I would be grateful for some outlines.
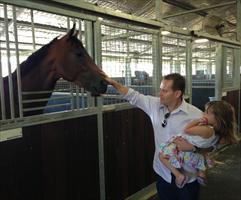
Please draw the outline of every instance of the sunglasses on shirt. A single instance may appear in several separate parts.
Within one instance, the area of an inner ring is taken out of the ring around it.
[[[164,120],[162,121],[162,125],[163,129],[165,126],[166,128],[167,122],[168,117],[169,119],[170,113],[166,113],[164,116]]]

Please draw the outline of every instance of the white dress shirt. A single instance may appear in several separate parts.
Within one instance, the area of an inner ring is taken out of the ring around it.
[[[202,117],[202,111],[190,104],[188,104],[184,99],[181,104],[178,108],[171,112],[170,116],[165,120],[167,120],[167,124],[163,129],[162,124],[163,119],[164,121],[164,116],[168,111],[167,107],[160,103],[160,98],[158,97],[149,96],[141,94],[129,87],[128,93],[124,97],[129,103],[141,109],[150,117],[153,127],[154,131],[155,147],[155,151],[153,163],[153,168],[156,173],[168,182],[171,183],[171,176],[170,172],[161,162],[158,157],[160,144],[168,141],[172,137],[184,132],[184,128],[188,122],[194,119]],[[192,177],[189,181],[190,182],[194,181],[196,177]]]

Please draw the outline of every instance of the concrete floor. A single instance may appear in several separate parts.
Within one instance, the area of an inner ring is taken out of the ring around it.
[[[241,153],[240,142],[238,145],[234,145],[230,147],[224,149],[215,156],[216,160],[222,162],[208,171],[208,183],[206,187],[201,187],[200,196],[200,200],[241,200]],[[158,200],[160,199],[156,196],[150,199],[153,200]]]

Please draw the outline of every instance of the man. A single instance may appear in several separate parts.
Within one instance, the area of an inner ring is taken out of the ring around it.
[[[194,200],[198,199],[199,191],[199,185],[195,179],[195,171],[189,174],[189,182],[181,189],[176,186],[174,176],[172,176],[169,170],[163,165],[159,159],[159,148],[160,144],[167,141],[174,136],[183,132],[185,125],[190,121],[196,118],[200,118],[202,116],[202,112],[198,109],[185,101],[183,97],[185,89],[185,79],[180,74],[175,73],[164,76],[161,82],[160,89],[160,98],[141,94],[133,89],[126,87],[113,80],[108,77],[106,79],[111,85],[124,95],[124,99],[128,100],[131,104],[136,106],[143,110],[150,118],[154,129],[155,151],[153,163],[153,168],[157,175],[157,182],[156,186],[160,200]],[[175,141],[179,150],[184,151],[191,151],[196,150],[194,146],[190,144],[185,140],[180,138]]]

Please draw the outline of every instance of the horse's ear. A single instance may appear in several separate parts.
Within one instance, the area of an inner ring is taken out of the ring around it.
[[[68,36],[71,37],[75,35],[75,31],[76,25],[74,22],[72,29],[69,31]]]
[[[79,32],[75,30],[76,25],[74,22],[72,29],[61,39],[66,40],[68,40],[72,37],[77,37],[77,36]]]
[[[74,37],[78,37],[79,33],[79,31],[77,29],[73,35]]]

